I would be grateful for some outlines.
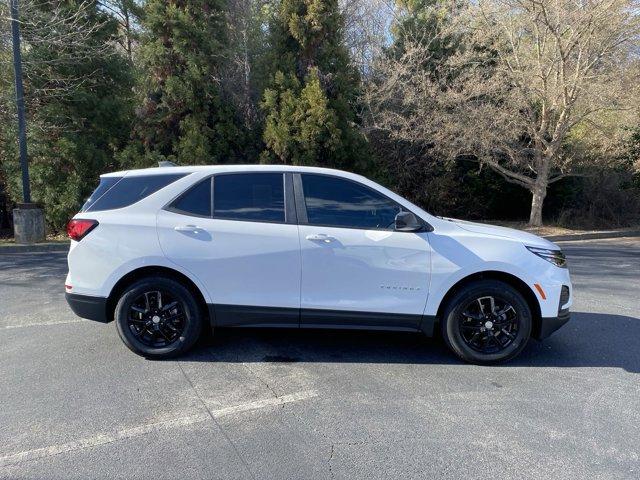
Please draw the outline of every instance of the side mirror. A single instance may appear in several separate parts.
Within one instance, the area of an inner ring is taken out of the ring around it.
[[[397,214],[395,218],[395,230],[405,232],[417,232],[423,230],[423,225],[414,214],[410,212],[402,211]]]

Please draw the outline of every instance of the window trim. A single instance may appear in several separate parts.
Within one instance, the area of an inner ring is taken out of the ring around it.
[[[233,171],[216,173],[200,179],[172,198],[162,209],[183,216],[216,220],[259,223],[305,225],[332,228],[340,228],[358,230],[368,230],[405,233],[420,233],[433,231],[433,227],[419,215],[378,190],[362,183],[342,176],[324,173],[294,172],[271,170],[264,171]],[[302,181],[302,175],[313,175],[334,178],[350,182],[375,192],[397,205],[403,210],[414,214],[423,225],[424,229],[416,232],[408,232],[398,231],[392,228],[365,228],[348,226],[310,223],[307,214]],[[215,177],[225,175],[260,174],[269,174],[282,174],[284,184],[285,222],[275,221],[219,218],[214,216]],[[189,190],[208,178],[211,182],[211,216],[200,216],[192,215],[170,208],[172,203]]]
[[[367,230],[403,233],[420,233],[434,230],[423,218],[380,191],[362,183],[342,176],[323,173],[316,173],[296,172],[294,175],[295,199],[300,225],[314,226],[332,228],[338,228],[367,231]],[[388,228],[365,228],[354,226],[349,226],[330,224],[319,224],[309,222],[306,206],[302,177],[303,175],[328,177],[345,181],[374,192],[398,206],[402,210],[414,214],[423,226],[423,229],[415,232],[399,231],[392,227]]]
[[[284,186],[285,208],[285,223],[297,225],[298,223],[298,213],[296,205],[295,198],[294,178],[293,173],[289,172],[284,172]]]
[[[308,218],[306,208],[306,204],[304,198],[304,192],[302,182],[301,174],[297,173],[293,174],[294,198],[298,219],[299,224],[308,225]]]

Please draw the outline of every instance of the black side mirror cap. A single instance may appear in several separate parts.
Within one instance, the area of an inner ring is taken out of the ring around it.
[[[397,214],[395,218],[395,230],[405,232],[417,232],[425,230],[425,226],[412,212],[402,211]]]

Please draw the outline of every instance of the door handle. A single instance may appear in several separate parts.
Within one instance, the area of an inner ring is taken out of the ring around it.
[[[336,240],[335,238],[325,234],[311,234],[306,236],[306,240],[313,241],[320,241],[325,243],[329,243]]]
[[[174,230],[180,232],[187,232],[198,233],[196,232],[203,230],[199,227],[194,225],[187,225],[185,226],[178,226],[174,227]]]

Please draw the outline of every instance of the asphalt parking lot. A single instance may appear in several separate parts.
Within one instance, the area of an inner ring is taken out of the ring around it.
[[[432,478],[558,478],[640,479],[640,238],[562,243],[569,259],[575,291],[572,321],[543,343],[532,341],[520,357],[505,366],[481,367],[463,364],[452,357],[440,341],[409,334],[313,331],[222,330],[200,344],[191,355],[174,361],[146,361],[127,350],[118,338],[114,324],[103,325],[75,318],[64,301],[63,286],[66,266],[64,253],[0,254],[0,478],[123,478],[189,479]]]

